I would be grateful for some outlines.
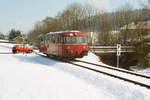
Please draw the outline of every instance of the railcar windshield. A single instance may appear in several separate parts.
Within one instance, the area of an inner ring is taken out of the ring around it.
[[[76,37],[64,37],[63,39],[63,43],[73,44],[77,44],[75,43],[79,44],[83,43],[87,43],[87,38],[83,36],[79,36],[81,37],[78,36]]]
[[[72,44],[76,43],[75,37],[64,37],[64,43]]]
[[[87,38],[83,36],[79,37],[75,37],[77,38],[77,43],[80,43],[78,44],[83,43],[87,43]]]

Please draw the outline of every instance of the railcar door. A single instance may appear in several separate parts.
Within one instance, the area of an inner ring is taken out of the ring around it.
[[[62,48],[63,38],[60,34],[58,37],[58,55],[61,56],[62,56]]]
[[[74,57],[78,50],[78,48],[76,44],[76,36],[69,36],[68,38],[67,36],[68,47],[69,45],[72,57]]]

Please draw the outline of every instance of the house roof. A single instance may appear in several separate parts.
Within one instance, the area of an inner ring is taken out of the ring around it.
[[[24,41],[24,38],[20,36],[15,37],[13,40],[16,40],[18,38],[22,38]]]
[[[143,21],[140,21],[142,22],[139,22],[136,24],[133,22],[127,25],[124,25],[122,28],[121,26],[121,30],[128,29],[150,29],[150,21],[145,21],[147,22]]]

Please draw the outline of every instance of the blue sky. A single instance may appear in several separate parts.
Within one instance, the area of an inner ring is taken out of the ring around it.
[[[13,28],[18,29],[24,32],[27,32],[33,28],[34,24],[38,21],[43,20],[45,17],[49,16],[53,17],[56,16],[58,12],[60,12],[64,9],[65,9],[67,5],[71,4],[73,2],[79,2],[84,4],[85,3],[89,3],[95,6],[101,8],[99,9],[104,8],[109,11],[112,11],[118,7],[119,7],[127,2],[128,2],[136,8],[137,7],[139,7],[138,0],[0,0],[0,32],[7,34],[6,33]]]

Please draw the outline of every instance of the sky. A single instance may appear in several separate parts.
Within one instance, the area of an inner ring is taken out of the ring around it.
[[[0,32],[4,34],[6,34],[12,29],[16,29],[20,30],[24,33],[28,33],[34,27],[35,23],[44,19],[48,16],[49,17],[54,17],[60,12],[65,9],[68,5],[74,2],[78,2],[83,4],[88,3],[89,3],[99,8],[100,9],[104,9],[107,11],[114,11],[114,10],[122,5],[126,4],[128,2],[136,8],[139,8],[139,0],[0,0]]]

